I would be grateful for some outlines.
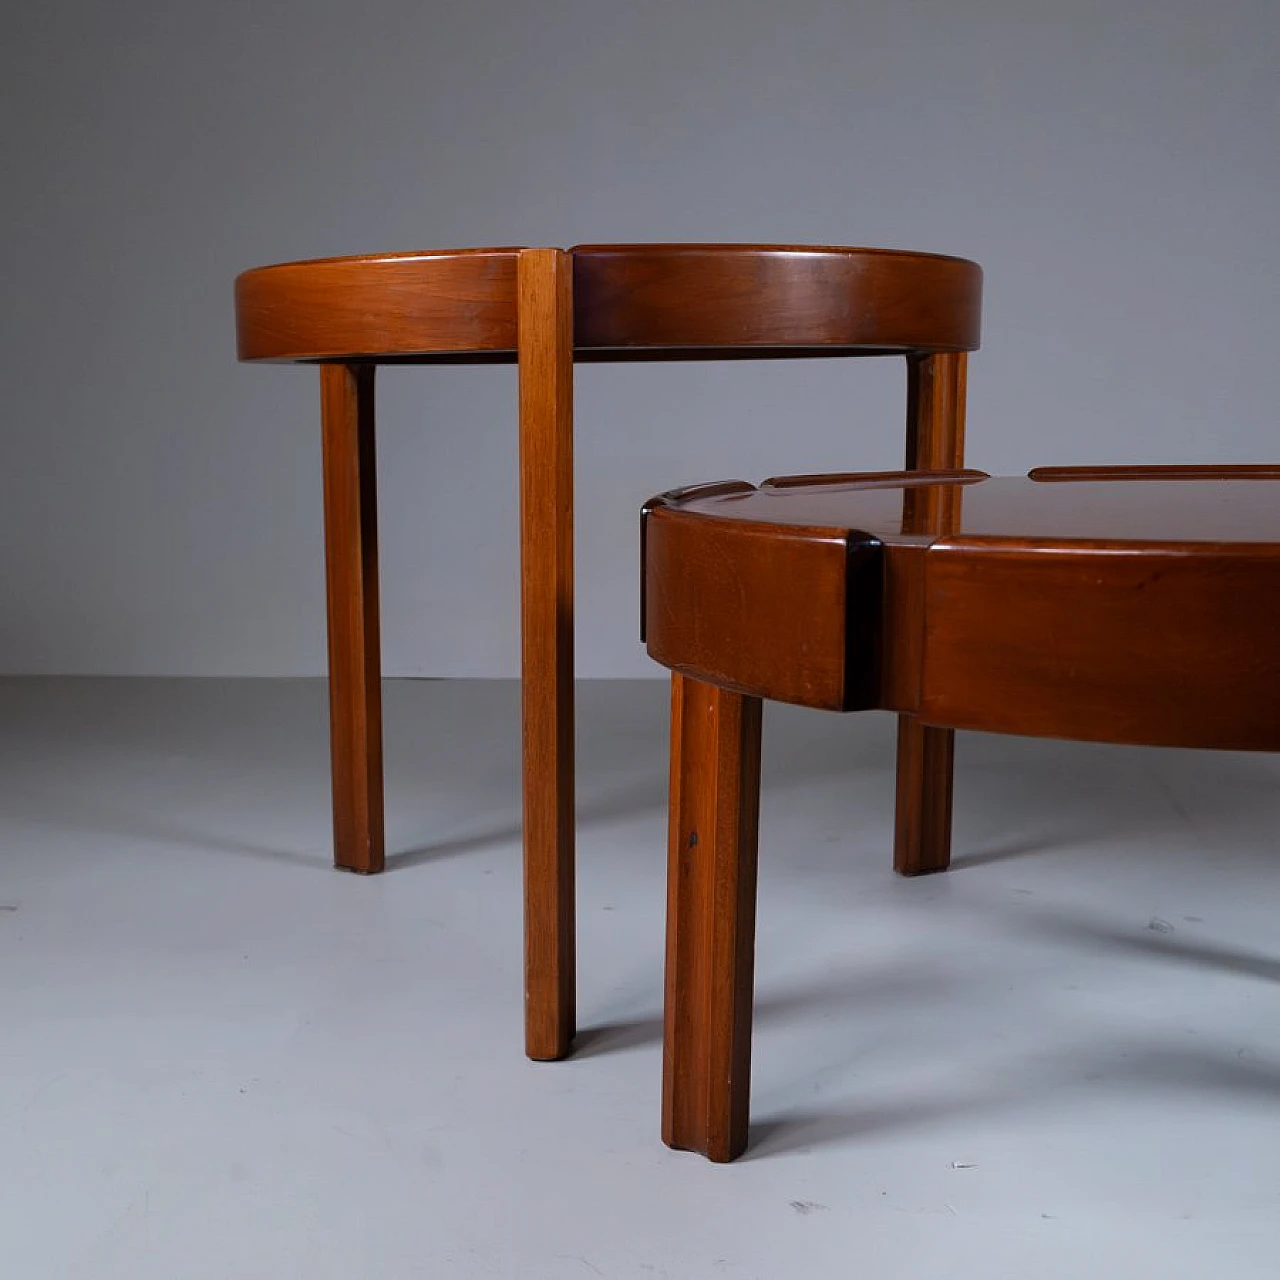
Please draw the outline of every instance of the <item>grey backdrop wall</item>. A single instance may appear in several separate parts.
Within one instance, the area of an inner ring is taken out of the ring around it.
[[[987,270],[985,349],[971,361],[970,461],[995,471],[1048,462],[1278,460],[1275,351],[1280,329],[1276,226],[1280,192],[1280,5],[1274,0],[646,0],[627,4],[578,0],[148,3],[45,2],[9,12],[0,57],[5,195],[0,220],[5,267],[0,494],[0,671],[75,673],[319,673],[324,661],[317,386],[313,371],[235,365],[230,284],[238,269],[283,258],[422,247],[688,239],[874,244],[974,256]],[[578,376],[579,669],[586,675],[653,674],[636,642],[636,507],[651,491],[698,479],[899,463],[902,366],[883,362],[580,369]],[[385,670],[388,674],[491,675],[517,670],[515,379],[511,370],[396,370],[382,380],[381,472]]]

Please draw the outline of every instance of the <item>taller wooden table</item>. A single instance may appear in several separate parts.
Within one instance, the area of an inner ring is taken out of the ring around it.
[[[572,366],[575,361],[905,356],[907,369],[906,466],[959,466],[963,448],[966,353],[978,346],[982,271],[972,262],[940,255],[862,248],[737,245],[596,245],[571,250],[498,248],[331,259],[281,264],[246,272],[235,282],[239,353],[243,360],[309,362],[321,367],[335,861],[339,867],[372,874],[384,866],[373,375],[378,364],[519,363],[524,800],[526,1049],[533,1058],[558,1058],[570,1050],[575,1022],[573,698]],[[905,723],[900,752],[905,807],[920,813],[897,859],[903,871],[928,870],[940,857],[937,796],[949,794],[951,734]]]

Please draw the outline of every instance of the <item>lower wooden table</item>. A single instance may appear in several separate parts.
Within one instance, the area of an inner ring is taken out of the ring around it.
[[[905,713],[930,726],[1117,743],[1274,751],[1280,743],[1280,466],[1042,468],[1023,478],[991,478],[977,471],[790,477],[755,486],[737,481],[676,491],[650,501],[643,512],[643,621],[649,654],[672,670],[672,737],[662,1137],[670,1145],[731,1161],[747,1143],[762,698],[842,711],[877,708]]]

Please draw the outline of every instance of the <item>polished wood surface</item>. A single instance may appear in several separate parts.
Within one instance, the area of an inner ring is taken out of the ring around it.
[[[322,259],[278,264],[246,271],[235,282],[238,357],[242,360],[303,361],[354,361],[448,355],[461,360],[474,353],[503,353],[513,358],[517,342],[516,301],[518,249],[459,250]]]
[[[1270,545],[1154,544],[1147,548],[1115,542],[1079,544],[1079,550],[1058,554],[1044,542],[1019,548],[980,542],[936,545],[927,559],[926,635],[918,715],[926,722],[997,732],[1145,745],[1280,750],[1280,535]]]
[[[1141,479],[1100,478],[1095,469],[1085,478],[989,477],[975,470],[939,477],[905,475],[775,478],[757,487],[742,487],[732,494],[704,496],[695,490],[678,502],[681,516],[711,515],[717,521],[758,528],[821,528],[841,536],[855,530],[888,545],[966,545],[990,538],[1006,542],[1123,543],[1186,545],[1206,543],[1271,543],[1277,527],[1276,484],[1264,471],[1243,475],[1234,467],[1198,477],[1198,483],[1181,476],[1167,477],[1152,466]],[[931,528],[921,523],[915,495],[940,489],[952,491],[938,506],[951,512],[945,525]]]
[[[950,864],[951,822],[954,779],[954,729],[929,724],[917,716],[899,715],[895,783],[895,809],[893,867],[899,874],[913,876],[946,870]]]
[[[919,875],[947,869],[950,859],[950,837],[954,760],[954,733],[951,729],[925,725],[915,718],[901,715],[898,726],[895,811],[894,868],[902,875]],[[963,352],[929,353],[908,356],[908,402],[906,464],[909,470],[949,472],[963,463],[968,358]],[[952,521],[956,487],[951,484],[907,488],[905,521],[921,529],[941,529]]]
[[[519,363],[526,900],[526,1046],[532,1057],[558,1057],[568,1052],[573,1034],[572,362],[887,355],[908,356],[907,466],[959,465],[963,441],[964,353],[978,346],[982,275],[977,265],[958,258],[888,250],[770,245],[658,245],[582,246],[574,250],[508,248],[447,250],[290,262],[244,272],[235,283],[238,352],[241,360],[321,363],[325,386],[367,385],[358,430],[326,432],[326,515],[328,527],[333,768],[337,863],[370,872],[383,866],[371,370],[378,364]],[[942,758],[935,752],[906,771],[922,804],[940,790]],[[906,871],[930,869],[937,845],[898,863]],[[831,682],[846,667],[828,653],[813,678]],[[861,695],[840,688],[841,703]]]
[[[1280,745],[1280,719],[1266,705],[1258,675],[1280,678],[1264,640],[1280,618],[1280,486],[1265,470],[1201,472],[1196,480],[1147,468],[1126,482],[1090,471],[1085,479],[984,478],[974,472],[940,482],[847,478],[736,487],[732,492],[670,494],[650,506],[646,526],[646,637],[651,655],[669,667],[752,695],[834,709],[874,706],[907,712],[930,725],[1130,743],[1274,749]],[[921,494],[951,514],[933,532],[920,531]],[[1170,669],[1189,670],[1198,651],[1206,657],[1176,699],[1169,696]],[[701,600],[725,615],[727,625],[698,616]],[[794,618],[801,601],[809,601],[803,626]]]
[[[911,472],[829,477],[776,477],[757,487],[740,480],[678,489],[651,499],[642,510],[642,635],[651,657],[664,665],[744,693],[830,710],[855,710],[876,705],[879,673],[884,660],[877,593],[882,577],[877,537],[840,521],[850,493],[856,493],[887,530],[890,512],[902,517],[905,496],[938,487],[953,488],[956,475],[981,479],[982,472],[948,472],[910,484]],[[849,591],[851,568],[864,572],[864,596]],[[839,616],[839,628],[816,629],[811,620]],[[913,514],[926,504],[907,502]]]
[[[322,371],[322,421],[331,752],[335,866],[368,875],[384,868],[383,795],[374,400],[374,368],[327,365]]]
[[[982,275],[978,265],[960,258],[893,250],[765,245],[583,245],[569,251],[574,262],[574,347],[578,360],[726,359],[780,356],[871,355],[971,351],[979,345]],[[482,248],[329,258],[276,264],[243,272],[235,284],[239,359],[258,361],[354,361],[445,363],[513,361],[518,357],[515,305],[520,248]]]
[[[823,616],[844,612],[846,595],[847,538],[837,532],[828,537],[808,530],[787,536],[734,523],[680,518],[665,521],[665,502],[657,500],[649,505],[643,532],[646,568],[646,634],[650,655],[672,669],[696,674],[723,687],[752,692],[766,688],[777,699],[829,709],[848,709],[865,704],[852,678],[866,666],[866,653],[850,661],[846,631],[815,634],[808,621],[816,610]],[[776,662],[779,648],[796,657],[784,671]],[[722,568],[731,564],[752,566],[747,578]],[[690,608],[692,583],[697,583],[697,608]]]
[[[765,245],[666,245],[586,245],[573,248],[575,280],[575,343],[581,351],[611,352],[617,358],[644,351],[693,352],[711,358],[743,350],[781,348],[798,353],[838,350],[904,354],[909,352],[968,351],[978,347],[982,274],[976,264],[957,258],[886,250]]]
[[[1208,468],[1041,469],[1027,478],[991,479],[979,473],[781,478],[755,489],[741,481],[669,493],[646,505],[644,520],[645,635],[650,655],[671,668],[683,716],[726,695],[745,705],[764,697],[835,709],[876,707],[903,712],[896,846],[927,855],[949,841],[952,740],[933,731],[960,728],[1119,743],[1280,751],[1280,467]],[[713,1091],[700,1115],[740,1116],[746,1104],[745,1068],[729,1079],[707,1073],[713,1052],[707,1027],[737,1026],[740,955],[716,958],[711,935],[749,936],[756,906],[739,892],[720,891],[714,920],[671,890],[667,954],[700,956],[703,969],[685,965],[688,992],[668,987],[665,1114],[670,1129],[672,1098]],[[735,747],[686,728],[673,735],[672,876],[695,874],[675,857],[692,813],[706,813],[733,762]],[[739,848],[737,867],[720,866],[729,844],[696,873],[727,886],[754,881],[755,844]],[[737,792],[736,811],[754,814],[755,797]],[[680,1011],[700,1001],[696,1019]],[[712,1154],[708,1143],[681,1143]]]
[[[668,914],[665,979],[662,1135],[668,1146],[702,1152],[714,1161],[732,1161],[747,1143],[753,989],[761,721],[761,702],[677,675],[672,676],[670,813],[668,871]]]
[[[562,250],[542,249],[523,253],[519,266],[520,483],[524,811],[526,1052],[533,1059],[557,1059],[569,1053],[575,1030],[573,532],[572,364],[572,262]]]

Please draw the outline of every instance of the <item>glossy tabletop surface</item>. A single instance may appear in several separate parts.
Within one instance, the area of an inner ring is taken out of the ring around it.
[[[863,534],[887,543],[991,540],[1174,544],[1280,544],[1280,467],[1243,468],[1167,469],[1043,468],[1026,477],[987,477],[975,471],[949,480],[895,476],[782,478],[757,488],[720,486],[702,496],[695,490],[674,500],[678,510],[733,521]],[[927,505],[919,500],[931,491],[936,501]],[[946,511],[940,519],[928,510]]]
[[[736,482],[667,494],[650,504],[645,522],[644,616],[649,654],[674,671],[745,694],[843,711],[875,707],[908,713],[939,727],[1153,745],[1280,751],[1280,467],[1041,469],[1024,478],[993,478],[971,472],[788,477],[758,487]]]

